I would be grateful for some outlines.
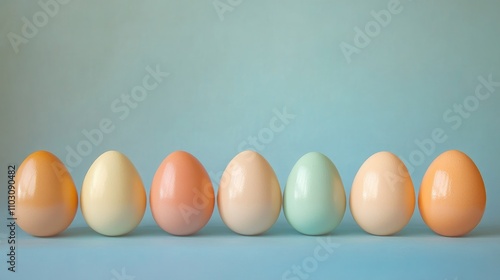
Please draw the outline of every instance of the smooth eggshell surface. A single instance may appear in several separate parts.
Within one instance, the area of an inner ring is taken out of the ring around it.
[[[96,159],[89,169],[84,179],[81,194],[81,208],[83,216],[90,227],[100,234],[111,236],[116,236],[125,234],[133,230],[140,222],[144,214],[147,200],[145,190],[140,176],[132,163],[126,156],[119,152],[115,151],[109,151],[104,153]]]
[[[280,186],[274,171],[268,162],[259,153],[252,151],[243,151],[231,160],[223,173],[218,192],[217,200],[220,214],[223,221],[230,229],[237,233],[244,235],[253,235],[260,234],[268,230],[276,221],[279,215],[281,208],[281,193]]]
[[[443,153],[436,158],[428,168],[423,178],[419,193],[418,202],[420,213],[425,223],[435,232],[444,236],[462,236],[473,230],[479,223],[483,215],[486,204],[486,193],[484,183],[480,172],[472,160],[465,153],[455,150],[451,150]]]
[[[398,232],[406,226],[410,220],[414,211],[415,205],[415,193],[412,181],[407,169],[403,162],[395,155],[389,152],[380,152],[371,156],[362,164],[355,177],[352,185],[350,197],[350,209],[353,217],[360,227],[367,232],[376,235],[390,235]]]
[[[38,151],[31,154],[22,162],[17,171],[15,178],[15,187],[16,191],[15,200],[15,214],[17,224],[26,232],[32,235],[43,237],[56,235],[64,230],[70,225],[74,218],[78,207],[78,196],[77,191],[71,176],[63,164],[56,156],[49,152],[45,151]]]
[[[175,235],[189,235],[198,231],[206,225],[212,215],[215,201],[214,192],[211,181],[208,174],[202,164],[192,155],[183,151],[175,151],[164,159],[157,170],[153,180],[150,192],[150,206],[155,222],[164,230]]]
[[[335,166],[331,160],[323,154],[316,152],[311,152],[301,157],[296,163],[290,172],[284,192],[284,211],[287,221],[298,231],[307,235],[319,235],[329,233],[338,226],[343,218],[346,207],[346,197],[345,192],[341,178]]]

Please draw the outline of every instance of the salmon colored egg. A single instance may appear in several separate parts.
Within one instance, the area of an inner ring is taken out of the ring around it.
[[[90,167],[84,179],[81,192],[81,208],[84,219],[92,229],[101,234],[109,236],[117,236],[126,234],[136,228],[141,221],[145,211],[147,200],[145,189],[140,176],[133,164],[125,155],[117,151],[107,151],[98,157]]]
[[[486,202],[486,193],[484,183],[481,174],[474,162],[463,152],[456,150],[451,150],[443,153],[436,158],[428,168],[423,178],[421,185],[418,199],[418,203],[421,215],[425,223],[436,233],[445,236],[461,236],[465,235],[474,229],[479,223],[485,210]]]
[[[239,234],[246,235],[255,235],[260,234],[268,230],[276,221],[281,210],[282,200],[280,185],[274,171],[265,158],[255,151],[243,151],[234,157],[229,163],[223,173],[218,192],[217,201],[220,215],[223,221],[230,229]]]
[[[213,187],[209,176],[202,164],[190,153],[183,151],[175,151],[164,159],[157,170],[152,183],[150,193],[150,205],[154,220],[164,230],[169,233],[176,235],[190,235],[195,233],[204,227],[210,219],[214,209],[215,200]]]
[[[76,188],[72,178],[65,166],[56,156],[47,151],[38,151],[31,154],[22,162],[17,171],[15,178],[15,207],[14,212],[17,224],[26,232],[34,236],[38,236],[43,237],[56,235],[62,232],[70,225],[74,218],[78,207],[78,196]]]
[[[389,152],[378,152],[371,156],[362,164],[355,177],[352,185],[350,197],[350,207],[352,215],[355,220],[362,229],[371,234],[378,235],[391,235],[397,233],[407,225],[411,218],[415,207],[415,193],[412,181],[407,169],[403,162],[395,155]]]

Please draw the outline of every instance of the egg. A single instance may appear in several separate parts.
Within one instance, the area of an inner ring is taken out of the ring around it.
[[[215,199],[213,187],[209,176],[202,164],[190,153],[183,151],[175,151],[164,159],[157,170],[154,176],[150,191],[150,205],[154,220],[164,230],[169,233],[176,235],[190,235],[195,233],[205,226],[208,222],[214,210]]]
[[[229,163],[222,175],[217,197],[218,208],[221,217],[223,221],[230,229],[239,234],[246,235],[255,235],[260,234],[268,230],[276,221],[281,210],[281,203],[282,199],[280,186],[274,171],[265,158],[255,151],[243,151],[234,157]]]
[[[389,152],[384,151],[376,153],[371,156],[362,164],[355,177],[352,186],[350,196],[350,208],[353,218],[362,229],[371,234],[378,235],[391,235],[396,233],[403,229],[409,222],[413,214],[415,206],[415,193],[413,183],[406,167],[402,161],[395,155]]]
[[[486,204],[486,192],[483,180],[479,170],[473,161],[463,152],[456,150],[451,150],[443,153],[436,158],[430,165],[424,175],[420,188],[418,202],[420,213],[425,223],[435,232],[440,235],[453,237],[465,235],[471,231],[479,224],[485,210]]]
[[[311,235],[320,235],[328,233],[335,229],[339,225],[343,218],[346,207],[346,196],[342,181],[337,169],[331,160],[323,154],[316,152],[310,152],[301,157],[295,164],[290,172],[284,192],[284,213],[286,218],[290,225],[302,234]]]
[[[84,179],[81,192],[81,210],[84,218],[87,223],[92,229],[101,234],[109,236],[116,236],[123,235],[131,231],[139,224],[143,217],[145,211],[147,199],[145,190],[140,176],[131,161],[123,154],[117,151],[108,151],[99,156],[90,167]]]
[[[76,188],[72,178],[65,166],[56,156],[47,151],[36,151],[28,156],[21,164],[18,169],[14,179],[15,183],[15,206],[12,210],[18,226],[26,232],[34,236],[44,237],[57,235],[63,231],[70,225],[74,218],[78,207],[78,196]]]

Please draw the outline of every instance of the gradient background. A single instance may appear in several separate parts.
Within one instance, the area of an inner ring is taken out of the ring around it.
[[[1,225],[6,224],[6,176],[8,164],[20,164],[27,155],[39,149],[49,150],[67,163],[68,148],[74,150],[85,137],[81,131],[96,129],[103,118],[110,118],[115,128],[77,164],[68,165],[79,192],[86,171],[100,154],[111,149],[122,151],[132,160],[141,175],[148,192],[155,171],[165,156],[178,149],[189,151],[203,163],[216,185],[225,166],[241,149],[243,142],[269,128],[276,111],[285,110],[295,116],[282,130],[256,148],[274,167],[283,189],[289,172],[300,156],[310,151],[319,151],[329,156],[338,168],[348,194],[355,174],[365,159],[375,152],[388,149],[413,166],[412,178],[417,191],[426,168],[437,155],[449,149],[458,149],[467,153],[479,167],[487,187],[488,203],[482,222],[472,234],[464,238],[445,238],[434,235],[423,223],[417,209],[408,227],[395,237],[377,237],[366,234],[355,224],[348,209],[342,223],[330,236],[339,247],[307,275],[308,279],[367,279],[498,279],[500,270],[500,199],[498,161],[500,91],[499,87],[458,125],[442,117],[445,112],[474,93],[480,75],[500,82],[500,1],[400,1],[401,11],[348,62],[340,47],[343,42],[354,45],[355,27],[363,29],[373,18],[370,12],[385,9],[391,1],[243,1],[219,17],[212,1],[72,1],[59,7],[59,11],[15,52],[8,38],[10,32],[20,35],[24,16],[33,22],[33,15],[43,9],[34,1],[3,1],[0,5],[0,85]],[[225,228],[216,210],[209,223],[197,236],[181,238],[165,234],[154,223],[149,207],[139,228],[127,237],[107,238],[90,231],[79,211],[70,229],[58,238],[32,238],[18,230],[18,273],[7,272],[6,226],[1,227],[0,279],[119,279],[123,268],[136,279],[226,278],[261,279],[280,279],[287,270],[311,257],[319,241],[314,237],[301,236],[288,225],[283,215],[267,235],[242,238]],[[147,65],[171,74],[122,120],[110,105],[143,81]],[[442,128],[448,137],[418,163],[410,158],[419,149],[416,142],[430,137],[435,128]]]

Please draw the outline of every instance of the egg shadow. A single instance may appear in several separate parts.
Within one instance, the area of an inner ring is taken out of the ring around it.
[[[245,235],[237,233],[233,231],[225,225],[209,225],[204,228],[195,234],[190,236],[197,237],[213,237],[217,236],[246,237],[253,237],[266,238],[279,236],[294,235],[301,235],[293,229],[282,225],[276,225],[271,228],[263,233],[255,235]]]
[[[49,237],[37,237],[44,239],[64,239],[94,237],[117,238],[135,238],[150,237],[183,238],[195,238],[228,237],[270,238],[283,237],[291,237],[300,236],[305,238],[314,236],[306,235],[299,232],[289,225],[282,224],[276,225],[264,233],[257,235],[242,235],[234,232],[225,225],[214,224],[205,226],[204,228],[194,234],[186,236],[181,236],[173,235],[163,230],[157,226],[142,226],[138,227],[128,234],[117,236],[108,236],[100,234],[89,227],[81,227],[69,228],[63,232],[55,236]],[[331,232],[320,236],[345,237],[364,237],[369,236],[377,238],[398,238],[421,237],[427,236],[430,237],[456,238],[496,238],[500,237],[500,226],[483,226],[475,229],[467,235],[458,237],[448,237],[437,234],[427,227],[423,226],[419,226],[407,227],[395,234],[386,236],[373,235],[366,232],[358,226],[354,225],[342,225]]]
[[[63,232],[55,236],[46,238],[50,238],[78,238],[91,236],[100,235],[100,234],[96,232],[89,227],[78,227],[72,228],[70,227]]]
[[[468,234],[463,236],[444,236],[436,233],[429,228],[424,226],[418,227],[408,227],[397,233],[391,236],[398,237],[422,237],[426,236],[431,237],[436,237],[456,239],[465,238],[471,238],[500,237],[500,227],[496,226],[489,226],[477,228]]]
[[[402,228],[402,230],[396,233],[389,235],[380,235],[372,234],[367,232],[357,225],[350,224],[342,226],[336,229],[328,235],[334,236],[354,238],[359,237],[389,238],[407,238],[419,236],[431,236],[435,234],[432,231],[426,227],[414,227],[416,226]]]
[[[485,227],[480,227],[476,228],[468,234],[464,236],[458,237],[456,238],[475,238],[496,237],[500,237],[500,226],[483,226]]]
[[[434,235],[434,232],[428,228],[423,226],[415,226],[411,227],[406,227],[404,228],[400,231],[394,234],[388,236],[397,237],[408,237],[425,236],[429,236]]]
[[[124,237],[128,237],[132,238],[139,237],[143,237],[147,236],[152,237],[162,236],[169,235],[159,227],[157,226],[139,226],[131,232],[122,236]],[[121,236],[117,236],[117,237],[121,237]]]
[[[139,227],[128,233],[123,235],[113,236],[109,236],[101,234],[95,231],[89,227],[83,227],[69,228],[63,232],[55,236],[51,237],[45,237],[48,238],[72,238],[95,237],[115,238],[128,237],[153,236],[158,236],[166,233],[159,228],[151,226],[146,226],[144,227]]]

